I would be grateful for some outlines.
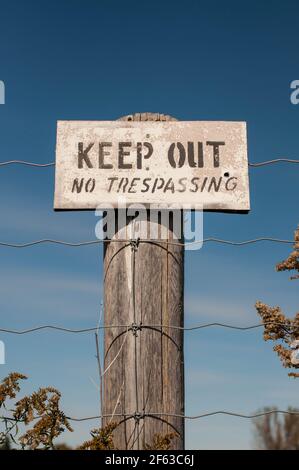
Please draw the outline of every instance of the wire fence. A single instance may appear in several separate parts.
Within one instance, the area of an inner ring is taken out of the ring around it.
[[[167,418],[177,418],[185,420],[195,420],[218,415],[223,415],[247,419],[251,419],[272,414],[299,415],[299,411],[277,410],[275,409],[253,414],[244,414],[231,411],[220,410],[194,415],[189,415],[178,413],[172,413],[160,411],[139,411],[139,401],[137,381],[138,372],[137,361],[137,332],[146,329],[160,329],[161,333],[166,329],[178,330],[184,332],[194,331],[212,327],[218,327],[242,331],[247,331],[263,327],[269,324],[273,326],[282,327],[287,333],[294,333],[289,330],[290,324],[283,322],[273,322],[260,323],[247,326],[240,326],[216,322],[196,325],[187,327],[163,324],[142,324],[137,322],[135,307],[135,257],[139,243],[167,243],[167,245],[186,246],[201,243],[216,243],[235,246],[243,246],[261,242],[270,242],[284,244],[294,244],[294,240],[283,239],[270,237],[262,237],[240,241],[225,240],[213,237],[209,237],[199,241],[187,242],[164,240],[150,240],[138,238],[134,240],[123,239],[101,240],[92,240],[80,242],[71,242],[46,238],[25,243],[10,243],[1,241],[0,246],[14,248],[25,248],[43,244],[54,244],[72,247],[79,247],[113,242],[118,243],[130,243],[126,246],[131,246],[132,251],[131,262],[133,291],[132,296],[133,320],[132,324],[100,325],[93,327],[75,329],[51,325],[43,325],[20,330],[0,328],[0,332],[9,334],[22,335],[45,330],[53,330],[65,333],[71,333],[75,334],[95,332],[110,329],[122,329],[125,334],[119,350],[110,363],[101,374],[101,379],[107,373],[120,356],[124,348],[129,331],[133,332],[135,339],[135,390],[136,406],[135,410],[129,413],[118,413],[115,406],[112,414],[103,413],[97,416],[81,417],[66,416],[69,420],[79,422],[107,418],[120,418],[118,425],[134,418],[135,422],[133,444],[137,441],[139,449],[139,422],[147,417],[157,419],[163,416]],[[55,167],[55,162],[45,163],[36,163],[20,160],[0,161],[0,166],[6,166],[16,164],[34,167]],[[298,164],[299,160],[284,158],[276,159],[254,163],[248,163],[249,167],[257,168],[278,163]],[[14,421],[12,417],[2,417],[1,419]]]
[[[295,411],[281,410],[274,409],[267,411],[248,415],[229,411],[221,410],[194,415],[185,415],[173,413],[152,412],[146,413],[119,413],[103,414],[94,416],[82,417],[74,417],[66,415],[66,418],[71,421],[77,422],[81,422],[106,418],[113,418],[115,417],[120,418],[133,419],[139,421],[147,417],[153,417],[166,416],[179,418],[189,420],[195,420],[218,415],[223,415],[247,419],[252,419],[264,416],[275,414],[292,415],[299,416],[299,410]],[[16,421],[15,417],[7,416],[0,416],[0,420]],[[34,417],[33,419],[39,419]],[[22,420],[18,420],[19,422]]]
[[[18,335],[22,335],[44,330],[56,330],[61,332],[72,333],[76,334],[94,332],[99,330],[114,329],[122,329],[125,331],[132,331],[155,328],[174,329],[184,331],[193,331],[213,327],[220,327],[235,330],[246,331],[268,326],[279,326],[286,330],[290,334],[293,332],[286,327],[290,325],[285,322],[278,322],[270,321],[268,322],[260,323],[247,326],[240,326],[216,322],[196,325],[188,327],[176,326],[177,325],[155,324],[137,324],[133,323],[127,325],[123,324],[115,325],[103,325],[78,329],[74,329],[56,326],[57,325],[43,325],[22,330],[16,330],[12,329],[0,328],[0,332]]]
[[[299,160],[282,157],[278,158],[261,162],[251,163],[250,161],[248,164],[249,167],[260,167],[278,163],[283,163],[298,164]],[[38,163],[30,162],[22,160],[12,160],[8,161],[0,162],[0,166],[4,166],[13,165],[15,164],[28,166],[35,167],[53,167],[55,166],[55,162],[43,163]]]
[[[294,244],[294,240],[290,240],[270,237],[262,237],[241,241],[224,240],[212,237],[211,237],[191,242],[170,241],[166,239],[151,240],[138,238],[136,240],[128,239],[116,239],[94,240],[79,242],[69,242],[61,240],[49,239],[42,239],[24,243],[9,243],[0,241],[0,246],[14,248],[26,248],[41,244],[54,244],[72,247],[79,247],[91,245],[95,245],[105,243],[129,243],[135,242],[149,244],[165,243],[169,246],[184,246],[184,247],[197,244],[203,244],[211,242],[216,243],[234,246],[243,246],[263,242],[270,242],[284,244]]]

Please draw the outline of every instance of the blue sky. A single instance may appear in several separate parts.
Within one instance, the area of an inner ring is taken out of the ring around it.
[[[152,2],[94,0],[10,1],[0,0],[0,78],[6,85],[6,104],[0,106],[0,160],[22,159],[42,163],[54,161],[56,121],[62,119],[111,120],[133,112],[151,111],[170,114],[182,120],[247,120],[249,160],[255,162],[281,157],[298,158],[298,137],[299,107],[290,103],[290,82],[299,78],[297,2],[293,1],[176,1]],[[0,248],[0,303],[1,327],[20,329],[48,323],[77,328],[96,325],[102,296],[102,248],[96,245],[80,248],[43,245],[25,249]],[[243,332],[213,328],[186,334],[186,413],[195,414],[223,409],[249,414],[263,406],[298,406],[298,383],[288,377],[269,345],[262,341],[262,330]],[[254,307],[256,300],[280,306],[291,316],[298,310],[298,283],[289,281],[287,274],[275,273],[275,264],[286,257],[290,250],[290,246],[267,243],[238,247],[211,244],[196,252],[187,253],[185,264],[185,324],[218,321],[241,325],[255,324],[258,320]],[[62,391],[66,412],[79,417],[98,413],[98,392],[92,382],[97,376],[93,336],[89,334],[77,335],[43,332],[24,336],[0,335],[6,344],[7,364],[0,367],[1,377],[14,369],[30,375],[23,391],[29,392],[40,386],[53,385]],[[53,213],[54,169],[8,166],[0,168],[0,240],[10,242],[24,242],[46,237],[75,241],[94,239],[95,217],[93,212]],[[291,239],[298,222],[298,168],[294,165],[279,164],[250,170],[251,210],[249,215],[204,213],[204,235],[236,240],[267,236]],[[218,416],[186,423],[187,447],[205,449],[251,448],[252,444],[251,421],[225,416]],[[94,423],[75,425],[75,433],[63,437],[73,445],[83,440]]]

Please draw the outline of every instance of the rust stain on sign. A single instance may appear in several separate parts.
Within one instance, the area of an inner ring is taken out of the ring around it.
[[[246,122],[180,121],[158,122],[96,121],[58,121],[57,130],[55,189],[54,210],[65,210],[95,209],[99,206],[118,207],[119,203],[133,206],[155,204],[165,208],[188,208],[221,211],[249,212],[250,208],[247,151]]]

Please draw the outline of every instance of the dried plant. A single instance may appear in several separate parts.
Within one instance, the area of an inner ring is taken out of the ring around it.
[[[32,429],[28,430],[25,434],[20,437],[19,442],[23,449],[28,449],[32,450],[39,449],[55,449],[54,440],[63,432],[67,430],[72,432],[72,429],[64,413],[60,410],[59,405],[61,395],[59,391],[51,387],[41,388],[30,396],[26,396],[16,403],[16,407],[13,413],[14,418],[18,420],[22,419],[26,426],[34,420],[37,420]]]
[[[1,419],[5,426],[5,431],[0,433],[0,445],[7,443],[9,438],[23,449],[55,449],[54,441],[60,434],[66,430],[73,431],[69,423],[63,412],[59,409],[59,404],[61,396],[59,391],[51,387],[46,388],[42,388],[32,394],[23,398],[15,403],[14,408],[9,410],[11,416],[3,416]],[[4,379],[0,385],[0,407],[7,410],[5,403],[7,399],[13,399],[20,390],[19,381],[28,378],[20,373],[12,373]],[[16,440],[19,430],[19,425],[23,424],[27,427],[32,421],[36,421],[33,427],[24,434],[18,438],[18,443]]]
[[[171,448],[172,440],[178,435],[175,433],[169,433],[164,435],[160,434],[155,434],[153,438],[153,440],[151,444],[145,444],[144,448],[146,449],[144,450],[171,450],[172,446]]]
[[[0,383],[0,408],[7,409],[6,400],[15,398],[20,389],[19,381],[23,380],[28,378],[22,374],[14,372],[10,374]],[[10,444],[10,440],[14,441],[14,435],[16,435],[18,431],[18,421],[13,417],[3,417],[2,420],[4,424],[5,430],[0,433],[0,445],[2,450],[7,449]]]
[[[5,406],[5,402],[8,398],[11,399],[15,398],[17,393],[21,390],[20,389],[19,381],[27,379],[25,375],[18,373],[15,372],[8,375],[0,384],[0,408]]]
[[[264,325],[264,337],[265,341],[271,340],[275,342],[274,350],[279,356],[285,368],[291,368],[295,370],[299,369],[299,364],[294,364],[291,359],[292,350],[291,345],[294,341],[299,339],[299,311],[292,320],[287,318],[279,307],[271,307],[261,302],[257,302],[256,307],[257,311],[261,318]],[[294,270],[299,271],[299,226],[295,232],[295,237],[294,250],[288,258],[283,262],[277,265],[277,271]],[[287,375],[294,377],[299,377],[299,373],[295,372],[292,372]],[[291,276],[291,279],[298,279],[299,275]]]
[[[77,450],[115,450],[113,439],[113,432],[118,425],[115,423],[110,423],[104,427],[97,429],[93,429],[91,432],[92,439],[83,443]]]
[[[56,389],[51,387],[41,388],[36,392],[22,398],[15,403],[12,409],[8,410],[4,403],[8,399],[14,399],[20,390],[19,381],[28,378],[20,373],[12,373],[0,383],[0,407],[10,412],[10,416],[2,416],[0,419],[5,425],[5,431],[0,434],[0,449],[9,449],[11,441],[24,450],[35,450],[39,449],[48,450],[52,449],[57,450],[69,450],[70,448],[65,443],[55,444],[55,440],[60,437],[65,430],[72,431],[69,421],[60,407],[61,393]],[[113,438],[113,433],[118,424],[113,422],[101,428],[91,430],[91,439],[79,446],[77,450],[116,450]],[[149,450],[171,450],[172,440],[178,435],[175,433],[163,434],[155,434],[152,443],[144,445],[144,449]],[[27,426],[33,426],[19,437],[19,425]]]
[[[256,447],[261,450],[299,450],[299,416],[292,414],[279,415],[276,413],[268,414],[257,418],[253,421]],[[288,408],[288,412],[297,412],[299,411],[293,408]],[[265,408],[260,412],[268,412],[271,408]],[[271,409],[277,409],[272,407]]]
[[[73,450],[71,446],[67,445],[68,444],[61,442],[63,443],[57,444],[55,446],[55,450]]]
[[[4,442],[0,444],[0,450],[11,450],[11,444],[9,439],[6,435]]]
[[[280,263],[276,266],[277,271],[291,271],[295,270],[295,271],[299,272],[299,225],[296,231],[295,230],[294,243],[294,250],[289,256],[286,260]],[[299,274],[295,274],[289,279],[297,279],[299,278]]]
[[[11,373],[8,377],[4,378],[0,386],[0,407],[10,412],[10,416],[2,416],[0,419],[5,425],[5,431],[0,433],[0,449],[9,449],[10,439],[24,450],[34,450],[39,449],[48,450],[52,449],[59,450],[67,450],[71,448],[62,443],[55,445],[54,441],[66,430],[73,431],[66,416],[60,408],[61,393],[56,389],[51,387],[42,388],[28,396],[24,397],[15,403],[13,409],[8,410],[4,403],[8,399],[14,399],[20,390],[19,381],[28,377],[18,373]],[[111,423],[101,429],[95,429],[91,431],[92,439],[83,443],[79,448],[83,450],[111,450],[115,449],[112,433],[118,425],[115,423]],[[19,424],[29,426],[32,422],[33,426],[19,437]]]

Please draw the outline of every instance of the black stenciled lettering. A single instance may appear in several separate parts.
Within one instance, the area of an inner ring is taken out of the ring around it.
[[[215,192],[218,192],[220,188],[222,180],[222,177],[219,178],[218,183],[217,180],[215,177],[212,177],[210,183],[208,190],[209,193],[213,188]]]
[[[90,193],[94,191],[95,187],[95,179],[93,178],[89,178],[86,183],[85,186],[85,190],[86,192],[90,192]]]
[[[180,178],[178,181],[179,185],[181,185],[181,189],[178,189],[178,192],[185,192],[186,190],[186,186],[187,178]]]
[[[144,185],[146,189],[141,189],[141,192],[148,192],[149,188],[150,190],[150,185],[146,182],[149,181],[150,183],[151,179],[152,178],[147,178],[143,179],[143,187]]]
[[[126,147],[130,147],[132,146],[132,142],[119,142],[119,146],[118,165],[119,169],[132,169],[132,164],[128,163],[124,163],[124,157],[130,155],[130,149],[129,151],[125,150]]]
[[[178,142],[176,144],[174,143],[171,144],[168,151],[168,158],[170,165],[174,168],[180,168],[184,165],[186,157],[186,152],[184,147],[182,143]],[[179,152],[179,156],[178,163],[176,164],[174,156],[174,152],[176,147],[177,147]]]
[[[194,154],[194,142],[188,142],[188,162],[190,167],[192,168],[196,167],[196,164]]]
[[[114,166],[110,163],[111,164],[105,164],[104,161],[104,157],[110,155],[110,153],[109,151],[105,151],[105,147],[112,147],[112,142],[100,142],[99,145],[99,168],[102,169],[112,169],[113,167]]]
[[[163,191],[165,192],[167,191],[171,191],[173,193],[175,192],[174,183],[172,179],[173,178],[169,178],[165,186]]]
[[[162,189],[165,183],[165,180],[162,178],[156,178],[153,185],[152,189],[152,193],[153,193],[157,190],[155,189]],[[159,180],[161,180],[161,184],[159,187],[158,184]]]
[[[72,192],[73,194],[76,190],[78,192],[76,193],[81,193],[83,186],[84,182],[84,178],[81,178],[79,183],[79,179],[77,178],[73,180]]]
[[[238,182],[237,184],[237,179],[236,177],[232,177],[228,179],[225,184],[225,189],[228,191],[232,191],[236,189]],[[232,185],[229,184],[232,182]]]
[[[96,183],[94,178],[90,178],[85,182],[85,186],[84,183],[84,178],[81,178],[79,182],[79,179],[77,178],[73,180],[72,193],[76,192],[75,191],[80,194],[84,186],[85,193],[86,192],[93,192],[95,188],[95,185]]]
[[[121,178],[121,180],[120,180],[117,192],[120,192],[121,190],[121,188],[124,193],[125,191],[129,181],[129,179],[125,177],[126,178]]]
[[[83,149],[83,142],[79,142],[78,145],[78,168],[81,169],[83,168],[83,163],[84,161],[88,168],[93,168],[92,162],[90,160],[88,156],[88,153],[92,147],[93,147],[94,143],[90,143],[86,148],[87,149]]]
[[[204,164],[203,155],[203,144],[202,142],[198,142],[198,166],[199,168],[203,168]]]
[[[203,192],[207,182],[208,178],[209,177],[205,177],[201,186],[200,191]]]
[[[220,163],[219,150],[219,146],[221,146],[225,145],[225,142],[217,141],[207,141],[207,143],[206,144],[213,147],[213,157],[214,167],[219,167]]]
[[[130,186],[128,190],[128,193],[136,193],[136,190],[132,190],[135,186],[136,188],[137,181],[141,181],[139,180],[141,179],[136,177],[132,179],[131,182]]]
[[[199,188],[197,181],[199,182],[199,178],[197,177],[193,177],[191,180],[191,184],[196,188],[194,189],[190,189],[190,192],[197,192]]]
[[[142,169],[142,158],[147,159],[149,159],[151,156],[153,152],[153,147],[151,143],[145,142],[143,144],[140,142],[138,142],[137,145],[137,169]],[[145,146],[146,147],[148,151],[146,155],[143,156],[142,153],[143,146]]]
[[[108,190],[109,194],[111,192],[114,182],[118,180],[118,178],[116,177],[109,177],[108,180],[109,182],[110,180],[110,184]]]

